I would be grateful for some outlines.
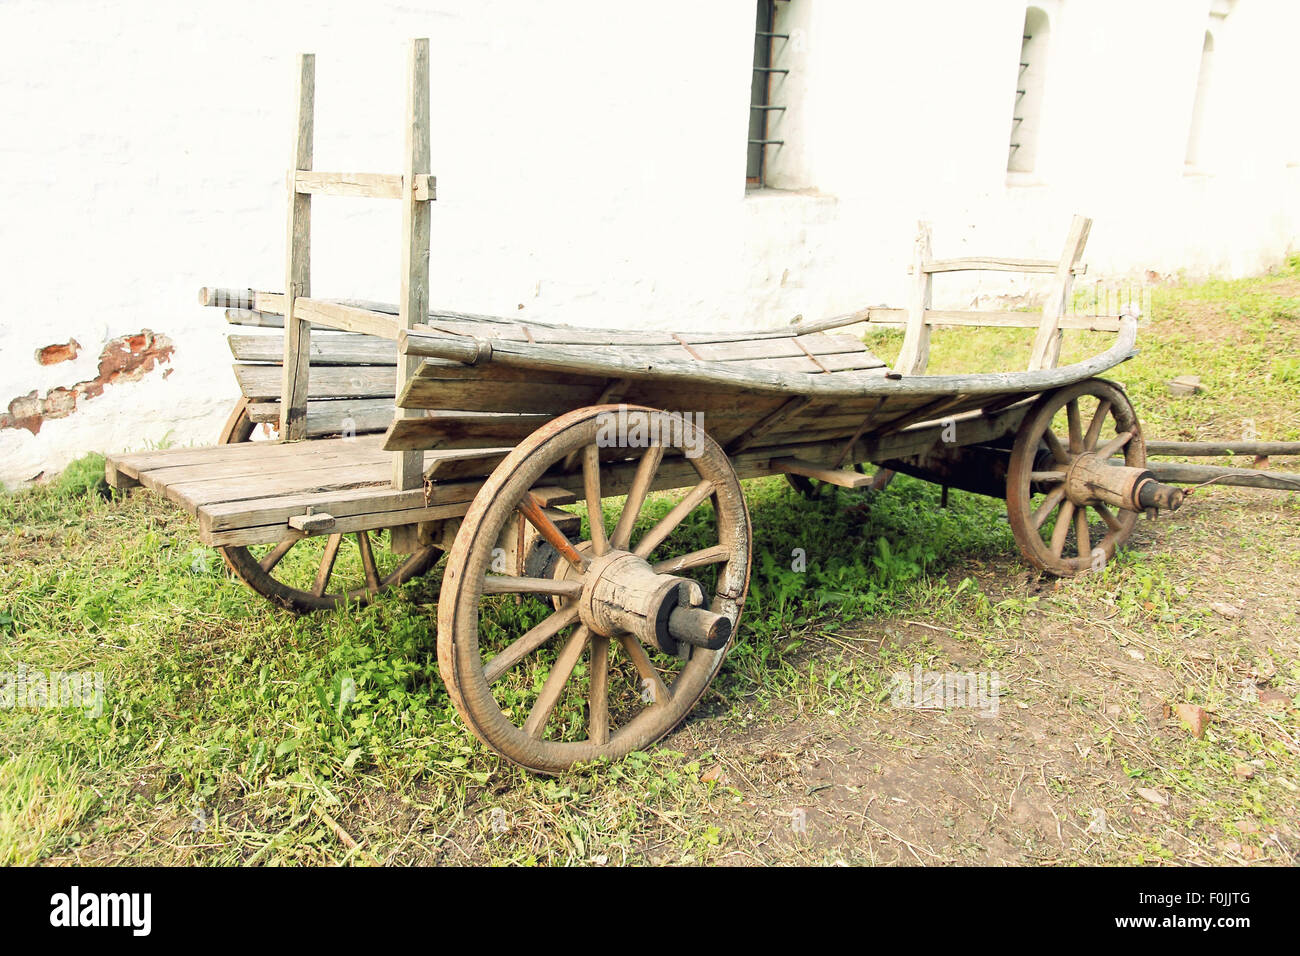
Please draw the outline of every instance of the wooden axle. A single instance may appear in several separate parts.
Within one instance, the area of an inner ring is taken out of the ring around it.
[[[1182,504],[1183,492],[1171,486],[1161,484],[1148,469],[1112,464],[1094,454],[1089,453],[1076,456],[1065,475],[1066,498],[1080,506],[1100,503],[1139,513],[1152,509],[1173,511]]]

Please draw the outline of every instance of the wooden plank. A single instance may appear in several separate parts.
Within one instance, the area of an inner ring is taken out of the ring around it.
[[[373,365],[394,366],[397,360],[396,343],[390,340],[368,335],[322,335],[312,335],[310,346],[310,360],[313,365]],[[232,335],[226,337],[234,359],[241,362],[279,363],[283,357],[282,343],[276,335]]]
[[[955,310],[925,310],[925,324],[935,327],[982,327],[1037,328],[1041,322],[1041,316],[1030,312]],[[1119,316],[1075,314],[1062,317],[1059,324],[1062,329],[1114,332],[1118,331],[1120,324]],[[900,309],[871,309],[867,320],[868,324],[892,326],[906,325],[908,311]]]
[[[343,439],[322,439],[312,443],[308,451],[298,444],[273,441],[257,441],[225,445],[162,449],[127,453],[109,456],[120,470],[132,477],[138,477],[143,472],[176,467],[186,467],[197,464],[239,461],[254,459],[271,463],[329,450],[343,443]],[[348,447],[359,455],[370,455],[377,461],[385,460],[378,436],[366,436],[347,443]]]
[[[365,435],[386,430],[392,422],[395,408],[394,401],[386,399],[332,399],[307,402],[307,435],[313,439],[331,435]],[[254,402],[249,405],[250,419],[256,423],[279,423],[279,402]]]
[[[322,366],[312,375],[307,392],[309,399],[346,398],[392,398],[392,374],[390,369],[383,366]],[[254,401],[268,401],[279,397],[279,370],[275,365],[235,363],[232,368],[243,395]],[[305,411],[304,407],[300,432],[305,432]],[[281,414],[281,435],[283,436],[283,414]]]
[[[1056,269],[1054,282],[1042,309],[1041,321],[1034,342],[1028,367],[1030,371],[1054,368],[1058,363],[1062,340],[1061,320],[1065,315],[1072,288],[1074,269],[1083,253],[1092,223],[1091,219],[1075,214],[1066,242]]]
[[[401,199],[404,194],[404,177],[397,174],[319,172],[308,170],[297,170],[293,182],[298,193],[321,194],[355,197]],[[427,201],[435,197],[436,185],[433,177],[427,174],[420,174],[415,179],[414,192],[417,200]]]
[[[390,315],[315,299],[302,297],[294,300],[294,314],[304,321],[317,325],[348,332],[357,332],[392,340],[397,339],[398,325]]]
[[[1300,455],[1300,442],[1264,441],[1147,441],[1146,448],[1148,455],[1186,456],[1190,457],[1235,455],[1272,456],[1285,456]]]
[[[225,309],[224,317],[228,323],[236,325],[283,329],[283,316],[251,309],[235,308]],[[276,357],[276,361],[282,361],[282,354]]]
[[[1007,272],[1053,274],[1057,271],[1058,261],[1043,259],[1024,259],[997,257],[966,257],[941,260],[932,260],[923,267],[929,273],[938,273],[960,271],[1003,271]],[[1088,267],[1084,264],[1075,264],[1072,271],[1074,275],[1085,275]]]
[[[311,488],[314,480],[308,473],[323,469],[353,466],[361,468],[383,462],[382,456],[376,457],[372,444],[364,450],[356,450],[349,441],[332,442],[328,450],[317,450],[311,455],[285,456],[273,461],[257,456],[218,462],[204,461],[189,465],[150,469],[140,472],[139,479],[144,486],[160,493],[175,485],[199,482],[219,482],[240,478],[263,479],[269,482],[291,476],[299,479],[298,488]]]
[[[423,505],[411,508],[382,511],[370,511],[346,517],[335,517],[335,521],[328,533],[343,534],[366,530],[393,529],[400,527],[413,527],[422,522],[440,521],[463,516],[468,509],[468,502],[445,505]],[[293,531],[287,523],[253,526],[215,532],[199,532],[200,542],[209,546],[251,545],[278,542],[289,536],[306,537],[308,533]]]
[[[925,312],[931,308],[932,288],[932,276],[925,268],[931,258],[931,236],[929,224],[919,221],[913,252],[913,273],[909,293],[908,316],[904,341],[894,367],[896,371],[904,375],[920,375],[928,365],[930,343],[930,326],[925,323]]]
[[[1167,483],[1198,484],[1212,483],[1277,490],[1300,491],[1300,474],[1242,468],[1202,465],[1191,463],[1157,462],[1148,461],[1146,466],[1159,481]],[[1123,465],[1123,459],[1111,459],[1110,464]]]
[[[198,294],[199,304],[206,307],[217,307],[241,310],[250,310],[255,308],[255,291],[250,289],[236,289],[212,287],[201,287]]]
[[[545,414],[485,413],[437,410],[423,417],[395,419],[389,424],[385,435],[384,448],[390,450],[425,449],[439,447],[451,447],[463,442],[471,442],[477,447],[520,441],[554,417]]]
[[[286,256],[284,346],[281,375],[281,408],[280,435],[286,440],[298,440],[306,437],[306,407],[308,396],[310,321],[298,318],[295,307],[296,297],[310,297],[310,229],[311,195],[290,190],[288,201]],[[312,168],[314,135],[314,54],[303,54],[299,58],[296,111],[296,125],[290,170],[308,170]]]
[[[431,218],[430,202],[417,198],[414,189],[416,176],[430,173],[431,145],[429,87],[429,46],[427,38],[412,40],[408,63],[408,105],[405,130],[405,160],[402,220],[402,262],[398,328],[404,331],[424,320],[428,313],[428,296]],[[394,451],[392,478],[394,488],[401,490],[421,487],[423,482],[423,456],[417,451]],[[413,356],[402,356],[397,363],[395,395],[402,395],[420,367],[420,360]],[[395,421],[415,417],[417,412],[400,405],[395,414]]]
[[[772,469],[779,473],[798,475],[819,480],[845,488],[856,489],[868,486],[873,482],[874,476],[827,466],[803,459],[790,457],[774,459],[771,463]]]

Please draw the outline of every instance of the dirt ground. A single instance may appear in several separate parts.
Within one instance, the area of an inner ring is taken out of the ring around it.
[[[835,652],[846,645],[869,658],[885,647],[924,643],[933,651],[929,669],[965,671],[987,666],[990,645],[1007,688],[995,716],[971,709],[927,710],[878,706],[845,715],[812,712],[775,715],[742,731],[707,718],[689,723],[672,745],[716,762],[717,772],[741,799],[719,805],[717,820],[743,844],[721,858],[739,863],[773,862],[946,864],[1168,862],[1184,864],[1273,862],[1294,865],[1300,846],[1295,809],[1255,798],[1256,785],[1271,775],[1284,793],[1295,793],[1294,763],[1276,763],[1274,752],[1297,753],[1295,702],[1300,641],[1297,600],[1300,584],[1295,506],[1279,510],[1279,496],[1241,489],[1194,496],[1182,513],[1139,526],[1131,546],[1168,559],[1169,597],[1151,593],[1128,621],[1120,596],[1080,582],[1058,582],[1026,573],[1011,561],[955,568],[953,576],[974,575],[990,600],[1039,598],[1015,628],[982,631],[913,621],[881,621],[805,649],[810,656]],[[1197,740],[1171,708],[1188,699],[1205,701],[1211,724]]]

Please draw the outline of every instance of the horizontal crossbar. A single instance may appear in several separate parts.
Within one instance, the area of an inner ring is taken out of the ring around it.
[[[397,174],[321,172],[300,169],[294,172],[294,187],[296,192],[302,194],[323,194],[358,197],[399,199],[404,197],[404,176]],[[418,201],[430,201],[436,199],[436,177],[430,174],[417,174],[414,179],[414,198]]]

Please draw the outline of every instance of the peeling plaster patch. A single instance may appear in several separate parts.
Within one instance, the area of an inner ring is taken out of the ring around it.
[[[47,366],[75,359],[79,353],[81,346],[75,339],[71,339],[66,343],[49,345],[36,351],[36,359],[39,364]]]
[[[25,428],[35,436],[45,420],[69,417],[75,410],[81,398],[91,399],[100,396],[107,384],[140,380],[160,363],[169,363],[175,347],[168,336],[147,330],[109,340],[100,354],[97,377],[69,386],[52,388],[41,398],[35,390],[10,401],[7,412],[0,412],[0,428]],[[80,347],[74,339],[65,345],[53,345],[38,351],[37,360],[44,364],[53,364],[73,358]],[[52,358],[47,362],[43,356],[52,350],[64,350],[67,354],[51,352]],[[165,379],[173,370],[169,368],[162,373]]]

